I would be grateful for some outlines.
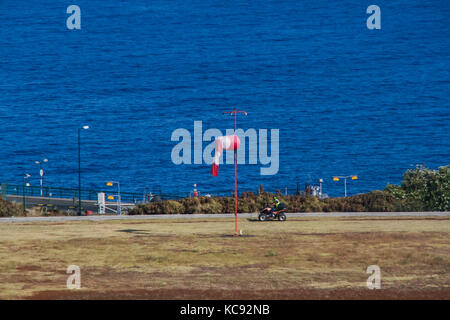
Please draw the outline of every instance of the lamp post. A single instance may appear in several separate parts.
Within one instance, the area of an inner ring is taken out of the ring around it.
[[[39,170],[40,178],[40,196],[43,197],[43,181],[44,171],[42,165],[44,163],[48,162],[48,159],[44,159],[41,161],[35,161],[35,163],[39,165],[40,171]]]
[[[333,181],[339,181],[340,179],[344,179],[344,183],[345,197],[347,197],[347,179],[351,178],[351,180],[357,180],[358,178],[358,176],[356,175],[351,175],[349,176],[335,176],[333,177]]]
[[[25,190],[25,179],[28,179],[31,175],[27,173],[27,175],[26,173],[23,177],[23,205],[24,214],[26,211],[26,207]]]
[[[89,128],[89,126],[84,126],[80,128],[78,128],[78,194],[79,202],[78,211],[78,215],[81,216],[81,141],[80,137],[81,133],[81,130],[88,130]]]
[[[113,184],[117,184],[118,188],[118,197],[117,214],[120,215],[121,215],[121,203],[120,186],[120,182],[118,181],[109,181],[105,184],[108,186],[113,186]]]
[[[323,180],[321,177],[319,180],[319,187],[320,185],[319,194],[319,198],[322,198],[322,186]]]

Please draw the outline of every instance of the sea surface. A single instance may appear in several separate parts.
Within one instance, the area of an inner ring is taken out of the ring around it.
[[[122,191],[144,192],[160,190],[164,193],[187,194],[197,183],[199,191],[212,194],[234,189],[234,165],[221,165],[218,178],[213,177],[207,164],[173,164],[170,153],[178,142],[170,140],[174,129],[185,128],[193,137],[194,121],[202,121],[203,129],[217,128],[223,131],[233,128],[232,117],[221,114],[236,107],[249,113],[238,117],[238,128],[279,129],[279,172],[275,175],[262,177],[259,164],[238,165],[239,191],[256,190],[261,183],[267,191],[304,189],[305,183],[316,183],[319,178],[324,179],[323,191],[331,196],[343,196],[343,181],[333,182],[334,175],[358,175],[359,179],[347,182],[349,195],[384,188],[387,183],[401,183],[403,173],[421,163],[433,169],[450,163],[450,1],[324,1],[219,1],[203,0],[163,1],[159,0],[109,1],[90,0],[58,1],[30,1],[0,0],[0,181],[20,184],[25,173],[31,174],[30,183],[39,186],[39,167],[33,162],[46,158],[44,185],[75,188],[78,182],[77,133],[79,127],[89,125],[90,129],[81,131],[82,188],[106,189],[105,182],[111,180],[120,181]],[[81,31],[66,28],[67,6],[77,4],[81,10]],[[381,30],[368,30],[366,7],[376,3],[381,9]]]

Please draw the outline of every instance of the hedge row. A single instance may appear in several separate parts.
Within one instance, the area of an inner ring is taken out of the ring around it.
[[[342,198],[319,199],[318,197],[294,195],[283,196],[279,193],[277,197],[288,205],[288,212],[367,212],[422,211],[450,211],[450,164],[435,170],[423,168],[406,171],[401,185],[389,185],[383,190]],[[178,200],[167,200],[139,205],[128,213],[132,215],[151,214],[170,214],[219,213],[233,213],[235,204],[233,197],[191,197]],[[243,192],[238,199],[238,213],[253,213],[272,203],[274,194],[261,191],[257,196],[251,192]],[[23,216],[22,206],[3,200],[0,195],[0,217],[13,216]]]
[[[407,211],[450,211],[450,165],[434,170],[423,168],[406,171],[401,186],[395,185],[388,185],[385,190],[374,191],[349,197],[321,199],[310,196],[290,195],[286,196],[276,195],[281,201],[286,203],[290,212],[384,212]],[[177,214],[182,213],[186,214],[201,213],[229,213],[234,212],[234,197],[202,197],[192,198],[177,200],[168,200],[139,205],[128,213],[132,215],[147,214]],[[250,192],[244,192],[238,199],[238,213],[253,213],[272,203],[273,194],[263,192],[257,195]]]
[[[375,191],[370,193],[344,198],[331,198],[322,200],[311,196],[277,195],[278,199],[287,204],[289,212],[331,212],[342,211],[351,212],[374,211],[395,211],[402,207],[396,202],[400,202],[386,192],[382,191]],[[130,215],[149,214],[177,214],[181,213],[185,214],[204,213],[230,213],[234,212],[234,198],[230,197],[200,197],[196,198],[187,198],[179,200],[167,200],[140,205],[129,212]],[[270,206],[274,194],[266,193],[255,195],[251,192],[247,192],[238,197],[238,213],[250,213],[257,212],[266,206]]]

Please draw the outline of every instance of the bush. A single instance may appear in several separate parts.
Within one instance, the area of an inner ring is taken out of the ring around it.
[[[400,200],[400,209],[411,211],[428,211],[432,210],[439,211],[446,211],[450,210],[450,164],[439,168],[438,170],[433,170],[425,168],[420,168],[412,170],[408,170],[404,175],[401,186],[389,185],[386,187],[385,191],[392,195],[395,199]]]
[[[20,216],[24,216],[23,207],[19,205],[14,204],[8,201],[2,199],[1,195],[0,197],[0,217]]]
[[[183,205],[176,201],[172,200],[168,200],[160,203],[163,205],[163,211],[168,214],[179,214],[183,209]]]
[[[343,198],[335,198],[321,199],[312,196],[296,195],[282,196],[278,189],[276,196],[283,202],[287,204],[288,212],[382,212],[407,211],[450,210],[450,165],[436,170],[423,169],[409,170],[405,173],[401,186],[388,184],[385,189]],[[129,214],[168,214],[183,213],[187,214],[200,213],[233,213],[235,209],[234,197],[191,197],[179,200],[167,200],[156,203],[150,203],[138,206],[129,212]],[[259,192],[256,196],[253,192],[243,192],[238,199],[238,213],[253,213],[272,204],[274,194],[265,192],[261,186]]]

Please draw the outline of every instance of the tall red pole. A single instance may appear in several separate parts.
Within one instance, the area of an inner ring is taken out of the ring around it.
[[[235,147],[234,151],[234,155],[235,175],[235,191],[234,195],[235,199],[235,231],[234,236],[238,236],[237,216],[237,203],[238,205],[237,198],[237,150]],[[234,135],[236,135],[237,125],[237,113],[242,113],[247,116],[247,112],[243,111],[237,111],[235,107],[232,112],[224,112],[224,114],[227,113],[234,114]]]
[[[237,225],[237,150],[235,147],[234,151],[234,155],[235,173],[235,232],[234,236],[238,236]],[[234,108],[234,135],[236,135],[236,119],[237,115],[236,108]]]

